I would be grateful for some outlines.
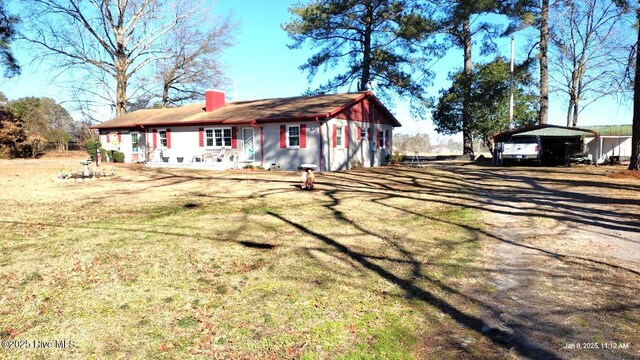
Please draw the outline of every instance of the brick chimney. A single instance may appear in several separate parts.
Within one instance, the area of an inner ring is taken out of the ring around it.
[[[225,105],[225,93],[220,91],[210,90],[206,90],[205,93],[206,112],[211,112],[217,110]]]

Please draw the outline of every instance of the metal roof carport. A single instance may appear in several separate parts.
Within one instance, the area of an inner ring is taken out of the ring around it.
[[[533,125],[516,129],[510,130],[496,134],[492,137],[494,144],[506,143],[514,136],[539,136],[543,142],[543,147],[545,142],[548,144],[561,141],[566,142],[570,140],[575,141],[579,139],[592,137],[599,141],[599,135],[597,131],[589,129],[543,124],[538,125]],[[494,163],[498,158],[497,150],[498,146],[494,146]],[[594,159],[599,159],[599,154],[591,154]],[[596,151],[599,149],[596,146]]]

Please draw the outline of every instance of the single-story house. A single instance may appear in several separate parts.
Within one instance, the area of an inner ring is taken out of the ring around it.
[[[511,130],[500,133],[493,136],[493,140],[495,145],[495,149],[499,149],[499,144],[508,142],[514,136],[528,136],[535,135],[540,137],[543,147],[553,148],[558,150],[560,157],[565,152],[563,146],[566,147],[575,144],[583,144],[582,149],[587,157],[594,163],[600,164],[609,162],[612,156],[617,156],[621,161],[629,158],[631,154],[631,139],[632,125],[609,125],[577,127],[568,127],[545,124],[539,124]]]
[[[138,110],[94,126],[98,130],[102,146],[108,149],[122,151],[125,155],[125,162],[144,162],[151,166],[170,166],[221,169],[243,166],[247,164],[291,170],[299,169],[301,164],[315,164],[320,171],[334,171],[359,166],[370,167],[385,164],[387,155],[392,153],[393,129],[402,125],[370,91],[350,93],[241,101],[225,103],[225,93],[209,90],[205,94],[205,103],[193,104],[175,108]]]

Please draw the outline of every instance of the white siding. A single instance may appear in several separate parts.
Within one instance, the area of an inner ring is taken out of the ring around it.
[[[352,168],[357,164],[366,167],[378,166],[386,164],[386,155],[392,153],[393,135],[393,127],[388,125],[374,124],[335,118],[326,122],[323,128],[323,136],[325,147],[323,153],[326,160],[324,169],[331,171],[344,170]],[[348,135],[349,147],[333,147],[333,137],[334,125],[348,127]],[[388,148],[386,148],[385,140],[378,148],[377,143],[378,130],[383,132],[388,131],[389,137]],[[358,133],[360,128],[364,128],[365,136],[358,140]]]
[[[297,125],[304,124],[306,127],[306,148],[280,148],[280,126],[285,124],[278,123],[272,124],[263,124],[264,156],[264,168],[270,168],[274,164],[281,169],[288,170],[295,170],[299,169],[300,165],[308,163],[319,165],[320,157],[320,147],[319,124],[316,122],[302,122],[298,123],[291,123]]]

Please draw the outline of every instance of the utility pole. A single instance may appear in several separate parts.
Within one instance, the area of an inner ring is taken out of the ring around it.
[[[514,35],[511,38],[511,50],[510,73],[510,86],[509,109],[509,130],[512,130],[514,126],[513,121],[514,94]]]

